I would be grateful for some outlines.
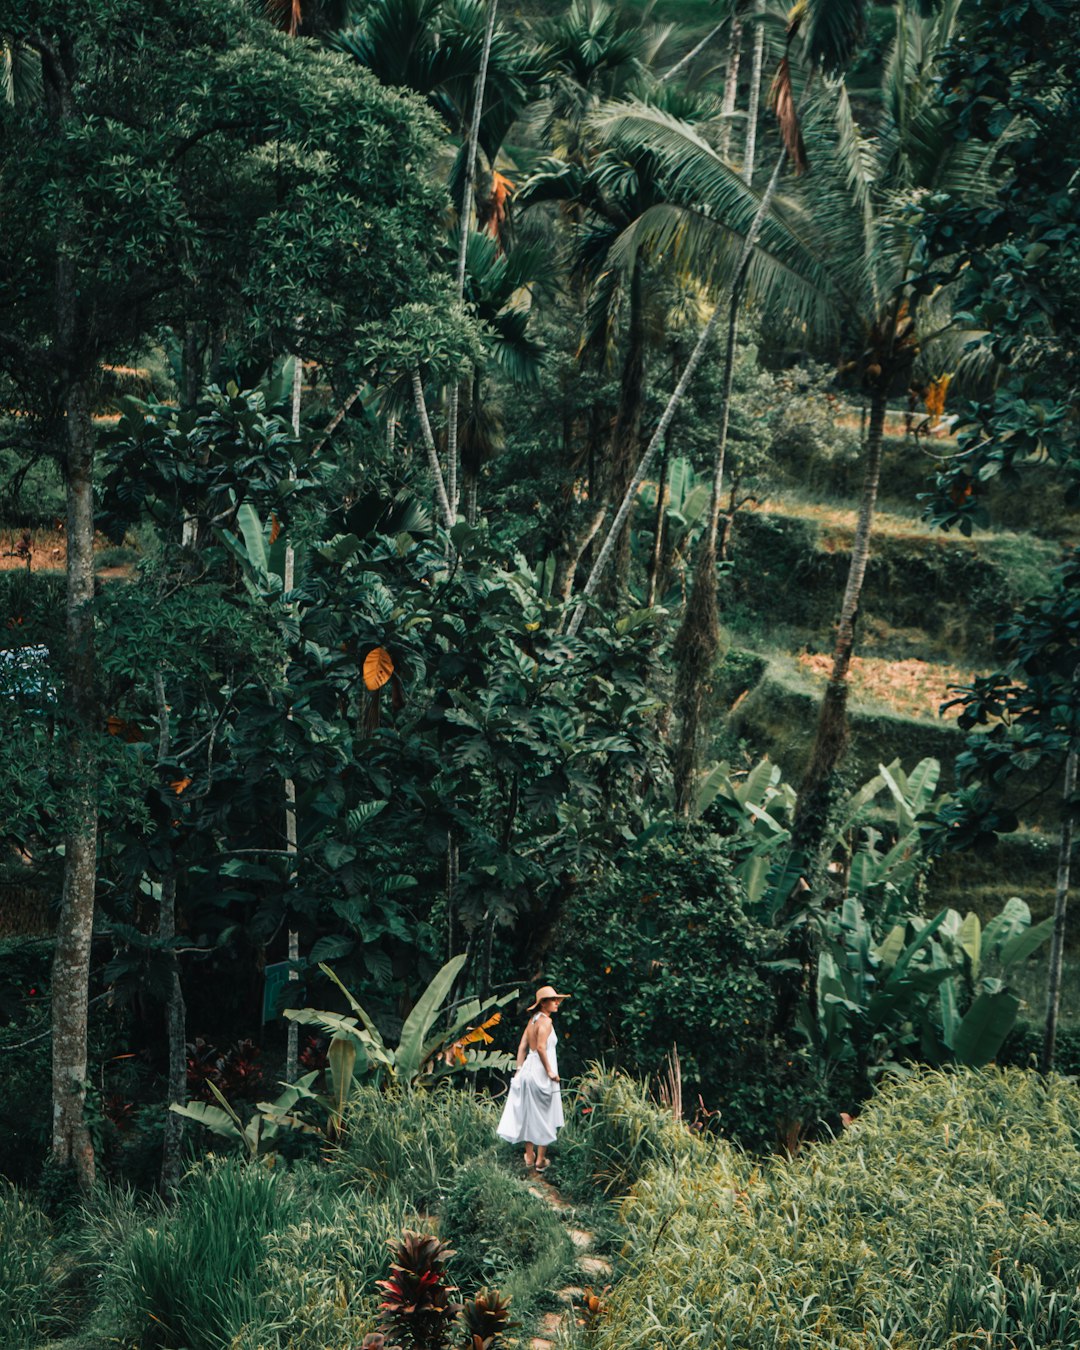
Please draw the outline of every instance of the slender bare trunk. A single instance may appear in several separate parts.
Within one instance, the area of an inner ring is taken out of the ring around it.
[[[699,549],[692,588],[672,651],[677,665],[676,702],[680,716],[680,733],[673,764],[676,810],[687,816],[692,809],[694,781],[705,696],[720,649],[717,597],[717,537],[721,508],[740,309],[754,250],[777,188],[786,156],[782,149],[744,241],[728,305],[728,322],[722,382],[722,400],[708,516]]]
[[[95,1181],[94,1147],[85,1118],[88,1023],[88,992],[95,903],[98,820],[98,740],[101,718],[98,709],[93,558],[94,528],[93,482],[94,438],[75,263],[78,223],[70,213],[61,221],[54,265],[55,355],[64,390],[63,415],[66,497],[66,633],[68,648],[65,699],[70,725],[69,749],[70,819],[66,835],[62,899],[52,971],[52,1159],[61,1166],[74,1166],[80,1185],[87,1191]],[[45,84],[47,113],[57,132],[76,123],[68,67],[57,62]]]
[[[666,438],[662,455],[657,487],[657,498],[654,525],[654,542],[650,560],[649,585],[646,604],[650,608],[655,606],[663,555],[663,546],[666,509],[667,478],[670,456],[670,440]]]
[[[764,26],[762,21],[765,8],[764,0],[755,0],[754,11],[755,17],[751,77],[748,104],[748,114],[743,171],[743,175],[747,183],[752,183],[755,169],[764,51]]]
[[[165,1116],[160,1189],[165,1196],[170,1195],[179,1185],[182,1174],[181,1152],[184,1126],[183,1118],[169,1109],[173,1104],[184,1105],[187,1100],[186,1059],[186,1013],[177,955],[175,950],[177,879],[175,868],[170,868],[161,880],[157,937],[168,964],[168,986],[165,1011],[167,1055],[166,1110]],[[160,666],[153,675],[159,728],[158,749],[159,765],[167,758],[171,743],[170,720],[163,675]]]
[[[645,393],[645,354],[646,344],[642,264],[639,256],[635,256],[629,279],[629,308],[625,355],[621,374],[619,399],[611,440],[607,496],[612,503],[621,501],[631,477],[640,449],[641,419]],[[630,562],[630,523],[627,519],[618,542],[612,600],[616,604],[625,593],[628,582]]]
[[[297,883],[296,860],[298,846],[295,781],[290,777],[284,783],[286,836],[286,850],[292,865],[289,878],[290,887]],[[302,363],[299,351],[294,355],[294,373],[291,406],[291,418],[293,437],[299,439],[302,384]],[[299,1076],[299,1031],[297,1022],[289,1020],[287,1034],[286,1080],[291,1083]],[[297,930],[289,928],[288,935],[289,982],[298,981],[299,937]],[[291,542],[286,545],[284,563],[284,591],[287,596],[295,587],[295,552]]]
[[[580,627],[589,599],[594,593],[617,543],[657,449],[663,444],[667,431],[706,349],[722,307],[717,305],[701,332],[696,345],[669,400],[646,449],[641,457],[582,590],[577,604],[569,619],[567,630],[568,636],[574,636]]]
[[[463,306],[468,241],[472,228],[474,205],[474,184],[479,135],[498,0],[488,0],[488,10],[480,66],[475,86],[474,101],[466,149],[465,173],[461,211],[459,217],[459,246],[456,275],[456,290],[458,305]],[[447,429],[447,492],[452,514],[456,515],[458,506],[458,412],[460,397],[460,383],[455,381],[450,392]]]
[[[1074,829],[1074,811],[1073,798],[1077,783],[1078,748],[1072,744],[1066,758],[1063,791],[1063,810],[1058,859],[1053,929],[1049,962],[1046,1021],[1040,1067],[1045,1074],[1053,1070],[1059,1016],[1065,942],[1067,908],[1070,885],[1071,857]]]
[[[593,509],[577,533],[567,528],[562,533],[556,556],[556,570],[552,590],[553,595],[564,604],[568,602],[572,594],[577,570],[585,553],[602,526],[608,510],[602,505]]]
[[[414,370],[410,375],[414,394],[414,401],[420,424],[422,437],[435,487],[437,502],[443,518],[444,527],[449,531],[453,526],[455,518],[451,508],[426,405],[422,381],[418,370]]]
[[[795,814],[795,834],[804,850],[812,851],[823,827],[830,781],[846,750],[848,732],[846,710],[848,691],[848,673],[854,648],[856,619],[870,550],[871,531],[883,457],[883,436],[889,380],[886,371],[876,380],[870,402],[863,487],[848,573],[835,638],[832,669],[822,702],[814,745],[798,797]]]
[[[66,836],[62,900],[52,972],[52,1070],[53,1104],[52,1157],[59,1165],[74,1165],[81,1187],[89,1190],[95,1179],[94,1149],[84,1116],[87,1069],[88,988],[95,904],[98,809],[97,799],[99,715],[96,684],[93,548],[93,460],[94,438],[87,385],[75,378],[66,399],[66,528],[67,560],[66,631],[69,655],[65,697],[71,721],[68,768],[71,791],[71,818]],[[70,341],[74,336],[74,283],[69,262],[58,263],[60,309],[68,312],[58,325]]]
[[[742,22],[737,16],[732,16],[729,40],[729,48],[722,106],[723,123],[721,128],[718,148],[721,159],[730,160],[732,122],[735,112],[737,99],[739,71],[741,62]]]
[[[721,22],[713,27],[701,40],[661,77],[660,83],[667,81],[684,68],[723,30],[725,23]]]

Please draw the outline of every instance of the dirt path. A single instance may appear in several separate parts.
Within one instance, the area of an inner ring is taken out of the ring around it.
[[[530,1344],[531,1350],[553,1350],[567,1318],[576,1316],[589,1290],[598,1291],[610,1280],[612,1273],[611,1263],[594,1251],[594,1234],[584,1229],[570,1227],[569,1235],[578,1254],[577,1270],[582,1282],[568,1285],[557,1291],[556,1296],[563,1306],[562,1310],[545,1313],[541,1320],[538,1334],[532,1337]],[[530,1191],[563,1217],[571,1207],[554,1185],[542,1177],[533,1177],[527,1184]]]

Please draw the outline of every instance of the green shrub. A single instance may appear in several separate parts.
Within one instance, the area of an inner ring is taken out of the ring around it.
[[[446,1082],[429,1091],[384,1091],[365,1085],[357,1090],[350,1101],[345,1141],[332,1158],[332,1172],[339,1182],[362,1188],[368,1195],[422,1210],[433,1206],[448,1187],[457,1167],[494,1147],[498,1110],[490,1100]]]
[[[441,1234],[456,1250],[450,1269],[463,1294],[471,1295],[481,1287],[495,1287],[512,1298],[515,1315],[520,1316],[541,1294],[555,1290],[560,1277],[573,1262],[574,1252],[568,1233],[550,1207],[513,1176],[496,1166],[477,1161],[459,1169],[439,1216]]]
[[[878,1350],[990,1346],[1021,1350],[1066,1350],[1080,1343],[1080,1094],[1069,1081],[1012,1070],[926,1072],[886,1087],[841,1138],[760,1167],[718,1145],[707,1165],[689,1157],[646,1173],[624,1208],[628,1275],[615,1287],[589,1343],[591,1350],[651,1350],[660,1343],[675,1350],[706,1345],[743,1350]]]
[[[22,1350],[41,1343],[63,1324],[59,1262],[49,1222],[43,1212],[23,1197],[15,1187],[0,1178],[0,1350]]]
[[[595,1198],[597,1189],[614,1196],[626,1192],[651,1165],[684,1157],[703,1158],[709,1153],[706,1142],[649,1100],[645,1085],[623,1074],[594,1066],[580,1082],[558,1145],[558,1175],[561,1186],[583,1202]]]
[[[644,1078],[660,1070],[673,1044],[678,1044],[688,1104],[701,1092],[708,1107],[721,1109],[724,1124],[748,1141],[775,1135],[775,1120],[750,1119],[736,1092],[763,1070],[772,1073],[761,1054],[762,1031],[772,1020],[772,992],[759,967],[769,952],[771,937],[745,913],[743,887],[733,874],[725,843],[704,827],[690,826],[628,854],[596,884],[576,895],[547,960],[558,986],[573,993],[558,1016],[560,1066],[564,1076],[581,1063],[600,1059]]]

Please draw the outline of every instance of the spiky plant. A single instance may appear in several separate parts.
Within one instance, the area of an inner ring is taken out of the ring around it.
[[[467,1300],[461,1308],[460,1322],[465,1334],[462,1345],[464,1350],[492,1350],[501,1334],[514,1325],[510,1320],[509,1299],[504,1299],[498,1291],[482,1289],[472,1299]]]
[[[398,1341],[403,1350],[441,1350],[446,1345],[450,1329],[461,1307],[450,1296],[458,1291],[447,1279],[446,1262],[455,1254],[451,1248],[433,1235],[405,1230],[399,1239],[389,1241],[394,1254],[390,1269],[390,1279],[377,1282],[385,1295],[380,1307],[381,1319],[387,1338]]]

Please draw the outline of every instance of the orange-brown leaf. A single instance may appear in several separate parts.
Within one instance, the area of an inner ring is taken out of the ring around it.
[[[376,691],[389,681],[394,672],[394,663],[388,651],[381,647],[376,647],[369,652],[364,661],[363,668],[363,679],[365,687],[370,691]]]
[[[169,785],[175,794],[179,796],[189,787],[192,781],[191,777],[184,777],[179,779],[170,781]]]
[[[776,116],[780,127],[782,139],[791,165],[796,174],[800,174],[807,169],[807,158],[798,113],[795,102],[789,61],[785,55],[778,66],[770,92],[770,105]]]
[[[281,527],[279,519],[275,512],[271,512],[270,520],[271,524],[269,539],[269,543],[272,545],[276,542],[281,532]]]

